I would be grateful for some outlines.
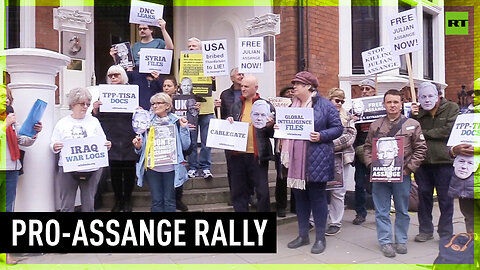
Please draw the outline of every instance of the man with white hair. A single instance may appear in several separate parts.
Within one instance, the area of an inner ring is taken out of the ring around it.
[[[429,82],[424,82],[418,86],[418,98],[420,105],[412,104],[412,112],[411,117],[420,122],[428,147],[427,156],[423,163],[415,173],[415,177],[419,190],[419,209],[418,213],[419,227],[419,233],[415,238],[415,242],[424,242],[433,239],[434,226],[432,220],[433,198],[433,191],[436,189],[440,212],[440,216],[438,224],[438,233],[441,238],[453,235],[453,198],[448,195],[448,190],[453,171],[453,159],[449,154],[449,149],[446,145],[457,116],[459,112],[459,108],[456,103],[448,101],[442,97],[440,92],[435,85]]]

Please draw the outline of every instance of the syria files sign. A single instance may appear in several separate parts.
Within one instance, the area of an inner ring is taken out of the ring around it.
[[[398,55],[394,55],[389,47],[385,46],[381,46],[376,48],[375,48],[362,52],[362,57],[365,76],[366,75],[376,74],[379,73],[398,68],[400,68],[400,60]]]
[[[263,58],[264,60],[264,48],[263,37],[253,37],[251,38],[239,38],[238,42],[239,52],[239,64],[238,73],[263,73],[264,71]]]
[[[141,48],[140,53],[139,73],[150,73],[155,70],[161,74],[170,74],[171,65],[172,61],[172,57],[173,51],[171,50],[158,49],[146,48]]]
[[[132,0],[131,3],[129,23],[138,24],[143,24],[155,26],[158,26],[158,20],[163,17],[163,9],[164,9],[163,5],[160,5],[142,1]]]
[[[202,46],[203,62],[203,66],[204,76],[214,76],[229,75],[228,66],[227,40],[213,40],[209,41],[202,41]]]
[[[418,25],[416,13],[416,9],[414,8],[409,10],[396,14],[389,19],[387,23],[390,39],[390,44],[393,55],[401,55],[423,49],[423,42],[420,36],[420,29]]]

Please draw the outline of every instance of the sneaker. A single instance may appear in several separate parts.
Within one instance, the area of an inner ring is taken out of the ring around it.
[[[341,227],[332,225],[330,225],[327,229],[325,233],[325,235],[329,236],[333,236],[337,234],[341,231]]]
[[[198,176],[197,170],[193,169],[190,169],[187,173],[188,177],[190,178],[194,178]]]
[[[203,178],[206,180],[210,180],[214,177],[213,176],[210,170],[209,169],[205,169],[204,171],[203,169]]]
[[[360,225],[365,222],[366,218],[362,216],[358,215],[355,216],[357,217],[353,220],[353,224],[356,225]]]
[[[381,250],[384,256],[387,257],[392,258],[390,257],[395,257],[396,255],[395,251],[392,245],[393,244],[385,244],[381,246]]]
[[[395,247],[396,252],[399,254],[407,254],[407,247],[405,243],[397,243]]]
[[[286,217],[286,210],[284,209],[277,209],[277,217]]]
[[[416,235],[414,241],[417,242],[425,242],[429,240],[433,239],[433,234],[420,233]]]

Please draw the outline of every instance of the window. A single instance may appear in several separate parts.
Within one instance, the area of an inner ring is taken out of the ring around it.
[[[6,31],[5,36],[6,34],[6,49],[16,48],[20,48],[20,5],[19,0],[9,0],[6,9],[6,20],[7,24]]]
[[[433,25],[433,16],[427,13],[424,13],[423,18],[423,74],[425,79],[433,80],[433,29],[432,31]]]
[[[362,58],[361,54],[362,52],[379,46],[379,9],[377,0],[367,1],[353,0],[351,9],[352,17],[352,74],[363,74],[364,72]],[[366,2],[370,2],[368,7]]]

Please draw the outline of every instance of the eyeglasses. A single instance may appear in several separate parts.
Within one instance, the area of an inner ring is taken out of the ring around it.
[[[160,102],[153,102],[152,101],[151,106],[153,106],[157,105],[158,107],[158,105],[167,104],[167,102],[162,102],[164,101]]]
[[[113,73],[106,75],[110,78],[115,77],[120,77],[121,74],[119,73]]]
[[[149,29],[148,27],[139,27],[139,29],[138,27],[139,31],[145,31]]]
[[[84,106],[88,107],[92,104],[90,103],[85,102],[81,103],[77,103],[77,104],[83,106],[81,107],[86,107]]]
[[[334,99],[335,103],[340,104],[342,104],[342,106],[345,102],[345,100],[339,99]]]

